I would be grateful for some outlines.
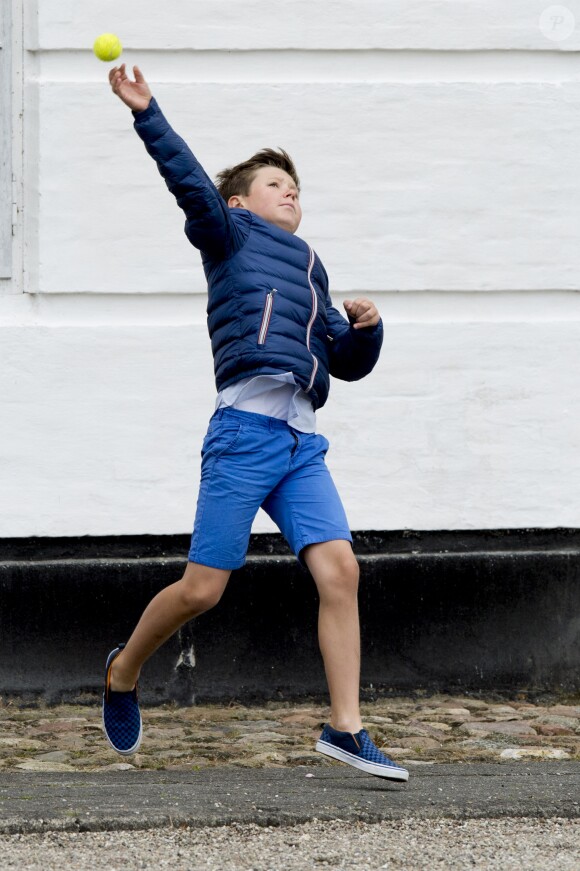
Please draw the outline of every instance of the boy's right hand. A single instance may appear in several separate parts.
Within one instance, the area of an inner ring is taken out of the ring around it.
[[[132,67],[135,78],[133,82],[128,76],[125,69],[126,65],[123,64],[119,67],[114,67],[109,73],[109,79],[113,92],[130,108],[136,112],[144,111],[148,107],[152,94],[140,70],[137,66]]]

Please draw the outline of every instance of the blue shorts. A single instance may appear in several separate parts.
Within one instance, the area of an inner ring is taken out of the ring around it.
[[[212,416],[202,447],[201,480],[193,533],[188,557],[189,561],[221,569],[236,569],[244,565],[253,521],[260,506],[272,518],[303,565],[301,551],[308,545],[337,539],[352,540],[343,506],[324,460],[329,444],[325,436],[295,431],[284,421],[259,414],[222,407]]]

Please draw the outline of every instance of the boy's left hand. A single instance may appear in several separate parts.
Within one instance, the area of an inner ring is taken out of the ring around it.
[[[380,319],[380,315],[376,307],[372,301],[366,298],[357,298],[353,301],[347,300],[343,303],[348,316],[356,321],[353,325],[354,329],[368,328],[377,324]]]

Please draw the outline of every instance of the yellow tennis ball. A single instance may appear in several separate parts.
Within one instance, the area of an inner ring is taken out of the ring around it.
[[[103,33],[94,41],[93,50],[97,58],[105,62],[109,62],[118,58],[122,51],[122,46],[120,40],[115,34],[109,33]]]

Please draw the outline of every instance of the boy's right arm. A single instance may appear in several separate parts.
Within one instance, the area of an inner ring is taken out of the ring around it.
[[[186,216],[185,232],[192,244],[213,259],[223,259],[231,256],[244,245],[247,235],[230,217],[229,208],[206,173],[182,138],[175,133],[162,113],[138,67],[134,67],[135,82],[129,79],[123,65],[109,72],[109,78],[113,91],[133,112],[135,130],[143,141],[148,152],[156,162],[160,173]]]

